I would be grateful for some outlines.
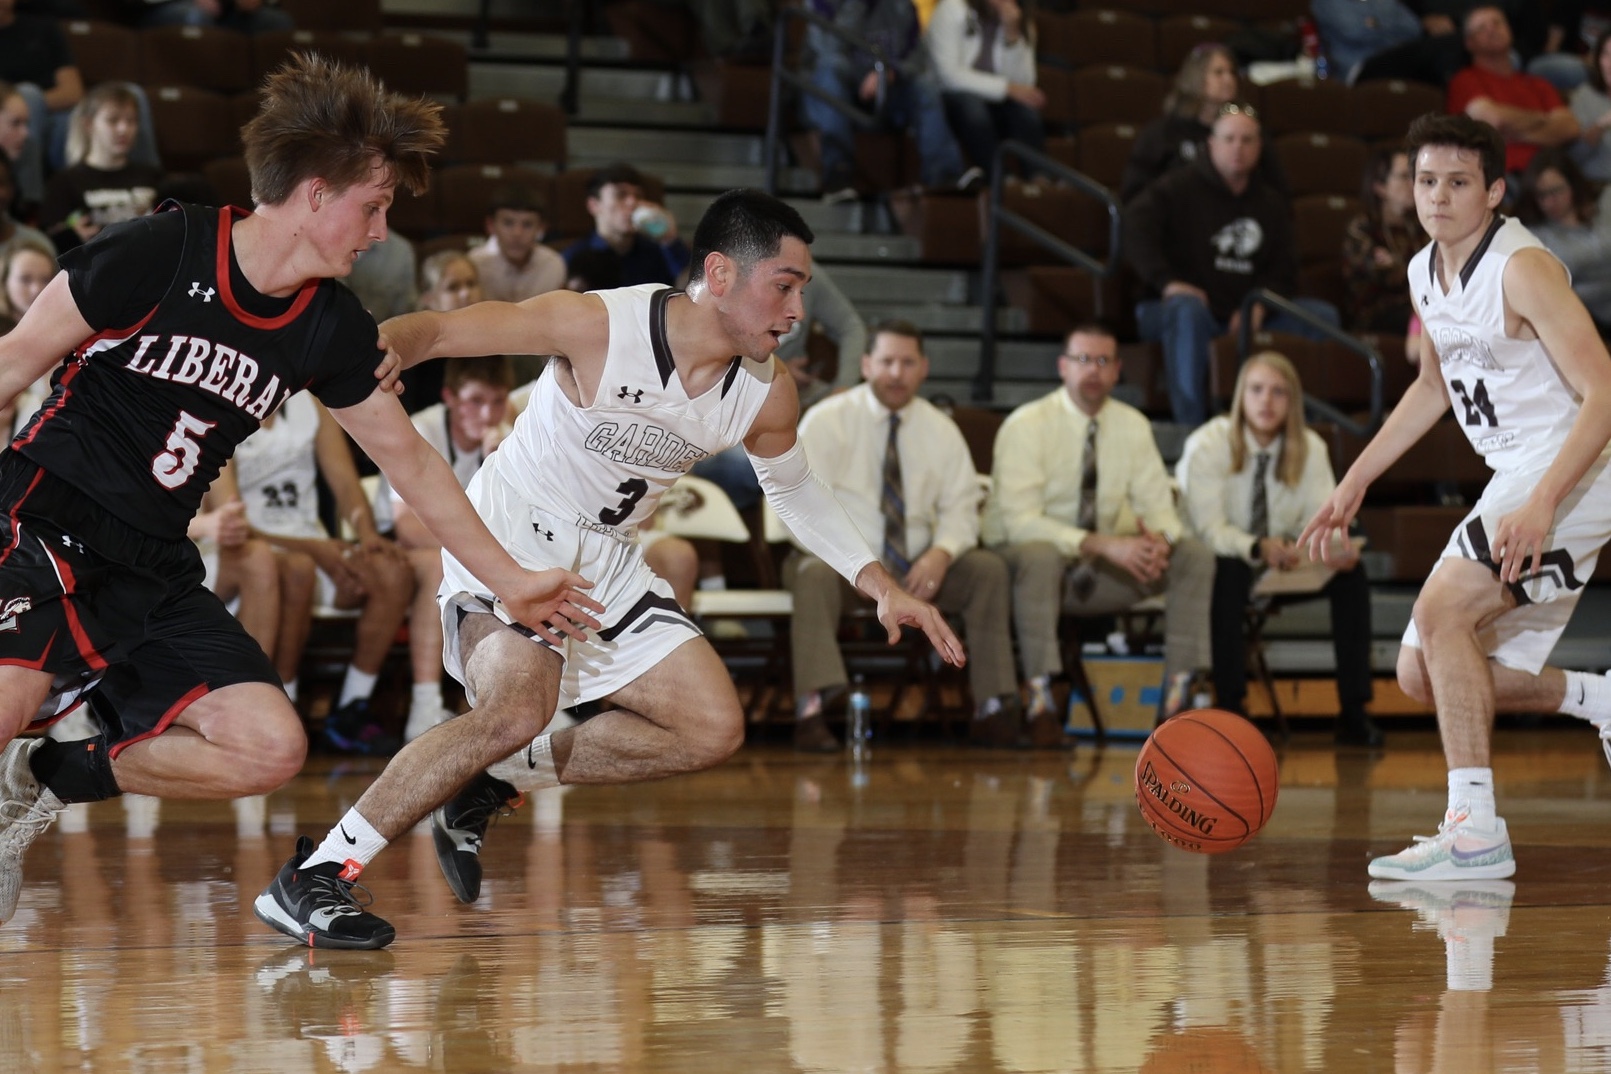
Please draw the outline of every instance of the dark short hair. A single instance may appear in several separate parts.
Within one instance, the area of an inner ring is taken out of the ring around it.
[[[512,359],[507,355],[489,355],[456,358],[446,361],[442,384],[446,390],[456,393],[467,382],[476,382],[511,391],[515,385]]]
[[[926,356],[925,339],[922,330],[910,320],[899,318],[888,318],[878,322],[872,326],[868,334],[869,346],[869,354],[876,343],[877,337],[881,334],[897,335],[915,341],[919,354]]]
[[[779,199],[754,188],[729,190],[717,197],[706,211],[694,232],[689,284],[703,280],[705,259],[713,251],[735,260],[743,273],[760,261],[777,256],[784,237],[794,237],[809,245],[815,238],[814,233],[797,210]]]
[[[591,291],[613,289],[622,285],[621,257],[612,250],[584,248],[575,252],[570,256],[567,266],[567,280],[578,279],[582,281],[584,291]]]
[[[628,184],[642,188],[644,178],[636,168],[626,162],[616,162],[597,169],[588,181],[586,192],[588,198],[598,197],[604,186],[614,184]]]
[[[1118,334],[1114,327],[1106,321],[1092,318],[1079,322],[1068,332],[1063,337],[1065,342],[1075,334],[1083,334],[1099,336],[1117,340]]]
[[[530,187],[520,184],[503,184],[494,189],[488,204],[487,215],[492,216],[501,210],[536,213],[540,217],[546,217],[546,208],[541,198]]]
[[[1505,142],[1496,129],[1490,125],[1462,114],[1426,113],[1414,120],[1409,127],[1405,147],[1414,175],[1420,149],[1429,146],[1446,146],[1478,152],[1481,161],[1484,185],[1489,186],[1505,176]]]
[[[1592,213],[1598,192],[1566,149],[1546,146],[1537,152],[1522,175],[1520,192],[1515,204],[1516,215],[1525,224],[1533,226],[1547,221],[1538,200],[1537,187],[1543,172],[1550,170],[1557,171],[1569,188],[1574,209],[1585,219]]]

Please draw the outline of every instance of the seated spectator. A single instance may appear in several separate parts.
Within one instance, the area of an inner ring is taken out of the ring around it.
[[[1206,42],[1195,47],[1183,62],[1164,104],[1164,115],[1142,129],[1132,147],[1120,185],[1120,200],[1128,203],[1146,187],[1180,165],[1189,165],[1204,156],[1207,139],[1222,106],[1237,99],[1239,81],[1234,54],[1225,46]],[[1273,154],[1259,157],[1259,170],[1271,185],[1283,191],[1287,185]]]
[[[349,275],[339,281],[355,293],[376,321],[414,311],[419,303],[416,283],[417,263],[414,245],[396,230],[388,229],[387,237],[382,241],[374,243],[357,258]]]
[[[4,207],[13,214],[32,216],[44,196],[43,157],[30,144],[30,125],[28,104],[22,93],[9,83],[0,81],[0,154],[13,171],[13,195]]]
[[[1603,336],[1611,333],[1611,185],[1597,191],[1565,151],[1557,149],[1539,150],[1523,175],[1515,212],[1541,242],[1565,265],[1571,276],[1571,286],[1590,313]]]
[[[461,486],[467,486],[489,451],[494,450],[504,434],[509,394],[514,382],[513,366],[506,355],[452,359],[437,364],[446,367],[440,401],[413,414],[413,423],[419,434],[449,462]],[[448,717],[441,690],[443,630],[436,598],[442,579],[441,545],[382,476],[375,506],[382,530],[389,519],[397,545],[403,550],[413,571],[415,596],[409,614],[409,644],[414,686],[403,739],[409,741]]]
[[[582,293],[598,290],[611,289],[622,286],[620,279],[620,261],[613,251],[590,249],[577,252],[568,259],[566,289]]]
[[[443,250],[430,255],[420,266],[420,287],[418,309],[445,312],[463,308],[480,301],[484,298],[475,264],[464,251],[457,250]],[[402,372],[404,391],[402,397],[403,405],[408,412],[415,413],[440,402],[445,375],[445,362],[424,362]]]
[[[1261,143],[1259,120],[1249,105],[1223,104],[1208,139],[1206,156],[1161,178],[1126,207],[1127,252],[1131,265],[1154,297],[1140,302],[1136,312],[1141,339],[1162,341],[1171,408],[1176,423],[1199,426],[1210,414],[1208,379],[1211,345],[1215,336],[1240,330],[1241,304],[1250,292],[1264,287],[1284,296],[1293,296],[1297,285],[1298,257],[1289,198],[1257,172]],[[1252,327],[1313,334],[1298,318],[1278,314],[1266,323],[1265,307],[1255,306]],[[1313,313],[1335,325],[1338,314],[1329,304],[1310,299],[1296,299]]]
[[[875,110],[892,129],[910,131],[917,141],[923,185],[932,189],[956,188],[971,189],[982,178],[982,169],[966,169],[958,144],[950,129],[928,53],[921,43],[918,14],[910,0],[819,0],[813,7],[842,29],[876,46],[893,66],[885,69],[881,88],[873,54],[848,47],[840,38],[809,25],[805,42],[812,58],[809,76],[813,85],[833,98],[870,112]],[[854,126],[849,118],[814,96],[802,94],[802,107],[807,125],[821,133],[821,190],[829,203],[855,199]]]
[[[1556,0],[1539,6],[1545,11],[1546,35],[1541,50],[1527,61],[1527,71],[1550,82],[1562,94],[1569,95],[1585,83],[1595,62],[1597,38],[1611,26],[1611,4],[1603,0]]]
[[[764,61],[770,59],[772,52],[774,17],[772,4],[767,0],[689,0],[688,6],[698,22],[705,47],[711,57],[743,61]]]
[[[617,255],[620,287],[648,283],[676,284],[688,265],[691,254],[687,245],[678,237],[675,219],[661,206],[641,200],[642,178],[636,169],[622,162],[599,169],[589,180],[586,206],[594,221],[594,231],[563,251],[567,267],[581,251],[592,250]],[[645,223],[653,224],[654,235],[640,230],[638,209],[650,211]]]
[[[542,243],[547,229],[543,207],[533,192],[523,186],[506,185],[495,191],[485,219],[487,241],[468,254],[478,272],[484,297],[496,301],[516,302],[565,287],[567,275],[566,263],[560,254]]]
[[[1036,86],[1033,26],[1016,0],[939,0],[928,22],[924,37],[942,88],[941,98],[950,128],[971,162],[988,173],[992,169],[997,146],[1002,140],[1013,140],[1041,150],[1044,142],[1044,126],[1040,115],[1046,104],[1046,94]]]
[[[279,625],[282,581],[276,551],[267,541],[252,535],[243,502],[236,500],[216,505],[210,489],[202,510],[190,522],[187,535],[197,546],[206,569],[204,585],[223,601],[245,630],[266,654],[275,650]]]
[[[1597,182],[1611,182],[1611,139],[1607,139],[1607,131],[1611,129],[1611,81],[1607,79],[1611,64],[1611,28],[1597,38],[1587,66],[1585,81],[1572,92],[1569,105],[1580,126],[1579,136],[1571,151],[1587,177]]]
[[[71,249],[94,237],[103,227],[150,213],[155,206],[157,189],[165,175],[159,168],[131,161],[130,152],[139,126],[136,100],[123,83],[103,83],[90,92],[74,110],[68,150],[70,165],[50,178],[40,213],[41,223],[61,251]]]
[[[1520,175],[1539,148],[1565,145],[1578,137],[1579,123],[1553,86],[1542,78],[1517,70],[1512,51],[1513,42],[1509,20],[1499,7],[1479,6],[1467,13],[1463,26],[1464,40],[1473,62],[1451,79],[1448,91],[1448,112],[1466,115],[1495,127],[1506,142],[1506,172]]]
[[[1283,355],[1268,351],[1252,356],[1240,367],[1230,414],[1214,418],[1188,437],[1176,473],[1189,526],[1216,556],[1211,608],[1213,675],[1217,707],[1246,715],[1247,651],[1245,616],[1255,581],[1263,571],[1289,571],[1308,560],[1294,540],[1329,497],[1336,485],[1325,442],[1302,422],[1302,388],[1295,368]],[[1331,626],[1340,709],[1334,733],[1338,743],[1379,746],[1383,735],[1365,710],[1372,697],[1370,587],[1357,550],[1351,546],[1336,551],[1337,572],[1320,590],[1331,602]]]
[[[982,524],[984,544],[1002,554],[1011,570],[1012,602],[1022,673],[1030,689],[1028,713],[1032,722],[1054,712],[1049,681],[1063,670],[1057,628],[1062,611],[1082,616],[1111,615],[1159,592],[1166,594],[1163,717],[1179,712],[1190,696],[1191,681],[1211,663],[1208,624],[1214,557],[1207,547],[1186,533],[1175,507],[1173,490],[1147,417],[1110,396],[1121,374],[1117,340],[1110,328],[1085,323],[1068,335],[1057,366],[1063,383],[1049,395],[1015,409],[1001,426],[994,445],[993,486]]]
[[[276,0],[142,0],[146,9],[140,22],[146,26],[214,26],[250,34],[292,30],[296,27],[290,15],[279,8]]]
[[[966,441],[954,421],[917,394],[929,372],[920,331],[907,321],[886,321],[873,328],[871,351],[860,359],[866,383],[817,405],[800,423],[799,435],[816,475],[829,485],[870,547],[881,550],[881,559],[904,589],[964,619],[969,650],[968,670],[975,707],[969,738],[981,745],[1010,748],[1018,745],[1024,722],[1011,649],[1008,570],[1000,555],[978,548],[979,486]],[[822,561],[797,547],[784,563],[782,574],[794,600],[790,637],[797,710],[793,746],[811,752],[832,752],[840,745],[822,717],[830,699],[843,700],[849,680],[836,637],[845,604],[871,605]],[[1043,713],[1033,728],[1036,743],[1054,748],[1064,742],[1063,727],[1054,714]]]
[[[365,497],[345,434],[312,395],[298,392],[238,447],[230,464],[235,490],[224,484],[220,492],[226,501],[234,491],[244,502],[252,530],[282,552],[282,569],[302,584],[282,590],[281,627],[272,657],[289,694],[296,701],[299,671],[315,608],[358,609],[353,655],[336,702],[320,729],[326,743],[339,751],[385,755],[396,751],[400,740],[369,714],[369,703],[381,668],[414,597],[414,576],[409,560],[396,543],[380,536],[369,501]],[[356,541],[331,537],[320,522],[316,481],[321,475],[335,498],[339,517],[352,527]]]
[[[1310,11],[1318,29],[1333,77],[1353,83],[1367,60],[1376,55],[1421,38],[1423,31],[1421,21],[1412,9],[1400,0],[1311,0]]]
[[[19,321],[58,271],[56,255],[48,240],[35,236],[17,235],[5,247],[0,256],[0,300],[0,312],[14,322]]]
[[[1363,178],[1361,194],[1362,211],[1349,222],[1345,233],[1342,252],[1344,276],[1348,291],[1347,325],[1352,331],[1406,333],[1413,312],[1405,278],[1409,259],[1429,241],[1415,211],[1410,160],[1404,151],[1386,146],[1373,152]]]

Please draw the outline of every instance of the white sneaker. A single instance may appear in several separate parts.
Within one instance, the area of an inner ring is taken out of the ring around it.
[[[14,914],[19,901],[22,882],[22,859],[28,847],[66,807],[55,794],[38,783],[29,766],[29,759],[44,739],[13,739],[0,756],[0,924],[6,923]]]
[[[1415,911],[1418,917],[1414,929],[1433,931],[1445,942],[1447,986],[1451,991],[1486,991],[1492,989],[1494,940],[1507,934],[1509,914],[1514,895],[1514,884],[1507,880],[1464,880],[1460,881],[1374,881],[1368,886],[1371,898]]]
[[[405,742],[410,742],[435,726],[446,721],[455,714],[440,706],[433,709],[419,709],[411,708],[404,728],[403,737]]]
[[[1514,874],[1515,865],[1506,825],[1502,818],[1496,818],[1494,830],[1483,830],[1471,824],[1465,812],[1446,816],[1437,835],[1430,837],[1415,836],[1413,845],[1397,854],[1376,858],[1369,863],[1368,872],[1372,878],[1392,880],[1494,880],[1508,878]]]

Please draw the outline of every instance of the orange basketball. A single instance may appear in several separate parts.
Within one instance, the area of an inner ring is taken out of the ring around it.
[[[1218,709],[1184,711],[1156,728],[1143,745],[1135,769],[1138,807],[1150,826],[1165,841],[1184,850],[1213,854],[1235,849],[1254,836],[1271,817],[1278,795],[1278,767],[1274,752],[1262,733],[1244,718]]]

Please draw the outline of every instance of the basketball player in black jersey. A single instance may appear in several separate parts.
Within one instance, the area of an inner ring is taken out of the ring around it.
[[[68,802],[106,799],[127,791],[166,797],[227,798],[273,791],[299,771],[307,748],[301,724],[268,659],[203,584],[203,564],[185,532],[202,496],[236,446],[295,391],[310,389],[386,472],[401,495],[449,550],[484,565],[512,616],[548,635],[577,634],[598,604],[578,592],[589,584],[567,571],[524,572],[486,531],[445,462],[417,433],[394,395],[376,386],[384,352],[373,320],[349,291],[334,283],[372,243],[386,237],[386,214],[396,184],[419,191],[444,134],[437,106],[389,93],[366,72],[299,55],[268,79],[260,112],[242,131],[256,209],[177,207],[112,228],[62,259],[63,269],[0,347],[0,405],[70,355],[50,397],[0,458],[0,745],[9,742],[0,758],[0,923],[10,918],[19,898],[22,853]],[[54,718],[83,697],[103,734],[82,743],[15,737]],[[325,887],[345,894],[344,881],[333,875]]]

